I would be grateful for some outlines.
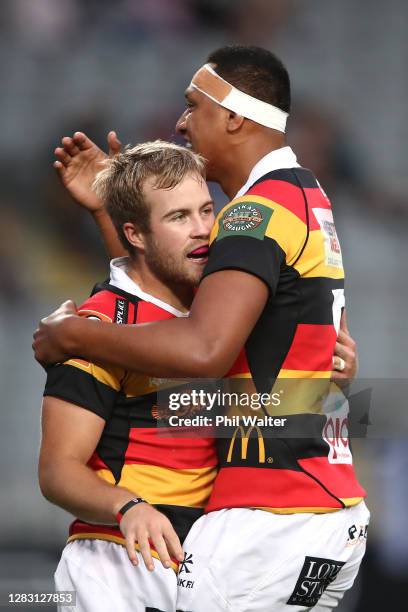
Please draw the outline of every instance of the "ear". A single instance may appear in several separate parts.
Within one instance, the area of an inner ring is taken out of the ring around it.
[[[245,120],[243,116],[236,113],[232,111],[228,111],[227,122],[227,130],[230,134],[231,133],[238,131],[242,126]]]
[[[145,251],[145,237],[138,226],[129,222],[123,223],[123,231],[127,239],[131,245],[140,251]]]

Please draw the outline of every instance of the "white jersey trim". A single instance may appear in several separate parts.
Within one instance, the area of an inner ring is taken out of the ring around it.
[[[130,278],[127,272],[129,257],[119,257],[110,261],[110,284],[126,292],[136,296],[145,301],[153,304],[177,317],[188,317],[190,312],[183,312],[155,297],[143,291],[137,283]]]
[[[255,166],[253,167],[245,185],[239,190],[234,199],[238,198],[244,195],[255,182],[271,171],[296,167],[300,167],[297,161],[297,158],[293,151],[289,146],[286,146],[272,151],[259,160]]]

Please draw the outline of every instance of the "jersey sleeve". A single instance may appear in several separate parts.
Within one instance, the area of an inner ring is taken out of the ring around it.
[[[203,274],[203,278],[214,272],[229,269],[241,270],[257,276],[266,283],[272,295],[275,294],[281,267],[286,258],[285,245],[270,230],[275,211],[272,203],[264,198],[256,198],[249,196],[245,196],[229,203],[219,214],[212,232],[210,242],[211,246],[209,260]]]
[[[79,359],[71,359],[64,363],[51,366],[47,371],[47,378],[44,392],[44,396],[53,396],[87,409],[106,420],[110,417],[113,409],[125,375],[125,371],[119,368],[99,365]],[[98,294],[82,305],[78,312],[83,316],[106,321],[112,321],[109,300]]]

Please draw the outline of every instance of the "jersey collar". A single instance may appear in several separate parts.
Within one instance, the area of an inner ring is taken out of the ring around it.
[[[127,269],[129,258],[127,257],[119,257],[110,261],[110,284],[128,293],[138,297],[144,301],[152,303],[177,317],[187,317],[189,313],[182,312],[170,305],[151,295],[144,292],[139,286],[139,285],[130,278],[127,273]]]
[[[296,156],[289,145],[272,151],[259,160],[252,170],[245,185],[239,190],[234,199],[238,198],[244,195],[250,188],[257,181],[263,176],[268,173],[275,170],[288,168],[299,167]]]

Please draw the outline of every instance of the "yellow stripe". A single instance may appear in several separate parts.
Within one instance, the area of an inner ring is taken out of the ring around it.
[[[219,223],[225,211],[231,207],[245,202],[258,203],[273,210],[273,213],[266,229],[265,236],[274,239],[280,246],[286,254],[286,260],[289,265],[296,259],[303,245],[306,235],[306,224],[293,213],[283,206],[278,203],[261,196],[251,196],[239,197],[223,208],[217,218],[217,222],[212,231],[211,235],[210,242],[214,240],[218,234],[219,228]]]
[[[348,507],[350,507],[356,505],[361,502],[364,498],[362,497],[356,497],[352,498],[338,498]]]
[[[236,202],[253,202],[261,204],[272,209],[273,213],[266,229],[265,236],[274,239],[279,244],[286,254],[286,261],[289,266],[296,259],[304,243],[307,232],[306,224],[292,212],[280,204],[274,201],[261,196],[251,196],[240,197]]]
[[[280,369],[277,380],[275,384],[276,385],[279,379],[289,378],[293,378],[306,379],[315,378],[326,379],[331,378],[332,371],[314,371],[298,370]],[[252,378],[251,373],[240,373],[227,377],[234,379],[245,378],[249,379]]]
[[[91,363],[75,359],[71,359],[64,363],[81,370],[90,375],[100,382],[110,387],[116,391],[119,391],[121,387],[121,381],[125,374],[124,370],[116,367],[103,368]]]
[[[343,509],[342,508],[322,507],[310,507],[282,508],[260,507],[255,508],[276,514],[286,514],[309,513],[317,513],[315,514],[336,512]],[[361,502],[365,498],[361,497],[357,497],[353,498],[339,498],[341,502],[345,504],[346,507],[350,507],[356,505]]]
[[[295,379],[293,378],[304,379],[327,379],[331,378],[332,372],[331,370],[327,371],[313,371],[297,370],[281,369],[278,375],[278,378],[288,378]]]
[[[344,279],[344,269],[341,267],[330,266],[326,264],[325,243],[321,229],[310,231],[307,245],[302,256],[294,267],[303,278],[308,278],[323,277],[335,279]]]
[[[125,547],[125,539],[108,534],[102,533],[83,533],[79,534],[75,534],[71,536],[67,539],[67,543],[77,540],[86,539],[95,539],[99,540],[110,541]],[[151,548],[150,550],[153,558],[160,560],[159,553],[158,555],[157,551]],[[178,564],[171,560],[171,567],[177,574],[178,570]],[[139,544],[135,542],[134,547],[140,553],[140,548]]]
[[[315,514],[337,512],[343,508],[323,507],[313,507],[279,508],[259,507],[255,508],[262,510],[275,514],[286,514],[309,513],[317,513]]]
[[[151,465],[129,464],[123,467],[120,480],[117,484],[144,498],[153,504],[165,504],[201,508],[205,507],[211,492],[213,483],[217,472],[216,467],[208,467],[192,469],[177,469]],[[98,470],[98,475],[109,483],[114,484],[113,474],[107,470]]]

